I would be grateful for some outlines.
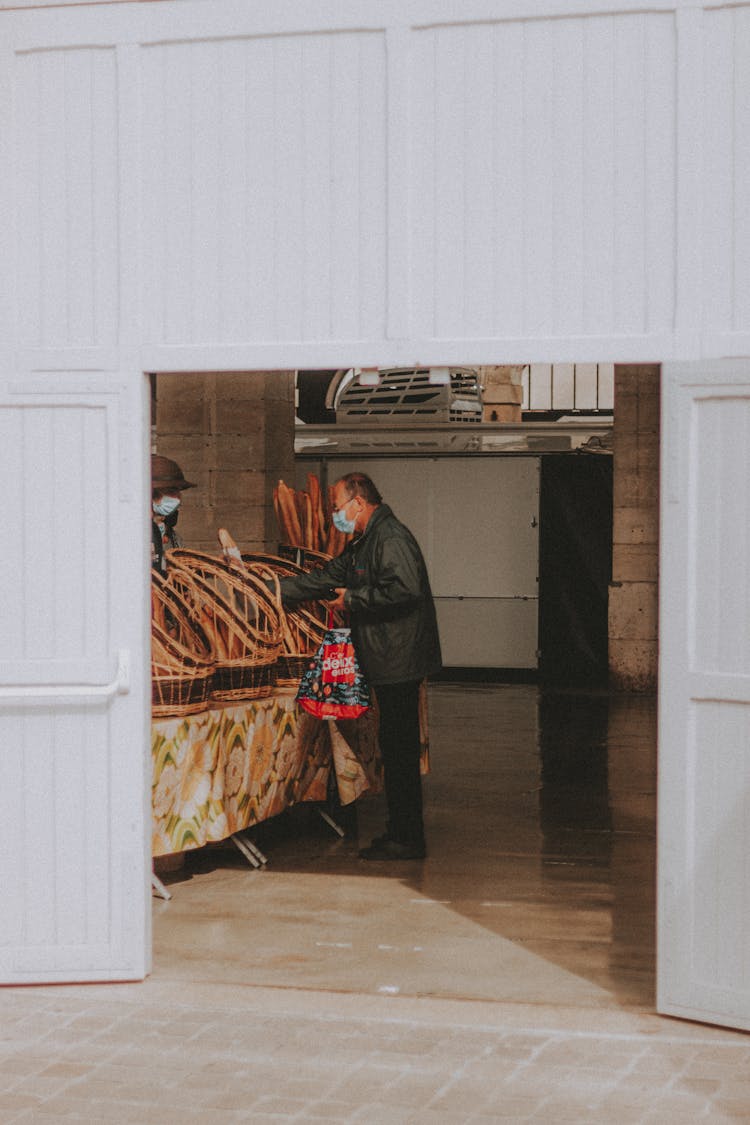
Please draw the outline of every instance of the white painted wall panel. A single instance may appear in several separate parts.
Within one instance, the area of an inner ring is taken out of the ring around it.
[[[750,440],[750,360],[665,364],[662,378],[666,443],[662,463],[663,494],[661,540],[660,632],[659,879],[658,1004],[660,1012],[750,1028],[750,862],[747,845],[750,808],[750,590],[746,565],[750,504],[747,451]]]
[[[705,12],[704,66],[707,77],[704,116],[705,145],[704,166],[705,197],[703,210],[705,287],[705,328],[710,331],[725,333],[750,333],[750,194],[747,186],[750,181],[750,5],[737,6]]]
[[[385,95],[384,36],[374,33],[232,39],[159,44],[143,50],[144,234],[147,254],[143,307],[146,339],[156,344],[233,343],[239,340],[322,340],[382,336],[385,328]]]
[[[117,77],[114,51],[109,49],[45,50],[18,55],[15,60],[16,154],[18,173],[16,200],[19,291],[18,298],[19,344],[36,348],[110,346],[116,342],[118,287],[117,224]]]
[[[750,863],[747,846],[747,826],[750,821],[750,755],[746,752],[750,742],[750,705],[703,702],[695,705],[693,744],[689,747],[688,768],[694,782],[695,804],[689,838],[693,846],[691,858],[691,878],[694,889],[690,930],[693,938],[691,952],[695,975],[705,1004],[713,1004],[735,990],[746,993],[750,987],[750,946],[747,929],[742,923],[732,926],[721,925],[719,919],[735,917],[739,920],[747,918],[750,911]]]
[[[5,534],[0,589],[0,661],[25,660],[102,660],[108,651],[111,610],[106,579],[109,549],[99,521],[90,516],[107,511],[107,478],[101,467],[107,446],[106,409],[27,405],[0,407],[0,473],[5,480],[14,480],[4,521]],[[45,469],[39,473],[38,468],[44,457]]]
[[[698,399],[694,407],[693,433],[695,462],[692,589],[695,610],[691,648],[693,666],[714,673],[750,675],[750,571],[738,561],[747,559],[750,548],[750,499],[737,484],[750,479],[750,399],[725,393],[717,398]]]
[[[673,301],[675,124],[675,28],[671,13],[639,13],[552,20],[527,20],[425,29],[415,34],[413,87],[414,185],[414,326],[416,335],[530,337],[642,334],[670,331]]]
[[[145,379],[128,387],[112,375],[59,372],[45,376],[0,378],[0,475],[13,482],[0,520],[4,549],[0,569],[0,806],[4,826],[0,873],[6,901],[0,924],[0,982],[142,978],[149,959],[147,800],[148,726],[147,655],[145,466],[133,454],[134,437],[146,434]]]

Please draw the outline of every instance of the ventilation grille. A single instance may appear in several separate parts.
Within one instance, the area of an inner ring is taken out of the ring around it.
[[[356,378],[348,383],[341,392],[336,403],[337,421],[371,421],[380,418],[450,422],[475,422],[481,419],[481,399],[476,368],[450,367],[450,385],[434,385],[429,382],[430,368],[380,370],[380,383],[376,386],[361,386]]]

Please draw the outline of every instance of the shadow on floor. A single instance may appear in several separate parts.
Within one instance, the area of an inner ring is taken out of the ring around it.
[[[368,864],[358,859],[357,848],[383,829],[383,797],[364,798],[344,814],[348,835],[341,840],[310,806],[301,805],[254,829],[253,836],[270,861],[266,870],[254,872],[230,842],[189,854],[184,870],[171,877],[173,900],[155,907],[155,972],[168,977],[200,973],[207,979],[285,987],[647,1010],[654,1008],[655,699],[576,692],[545,693],[535,685],[439,684],[430,687],[431,774],[424,783],[429,857],[423,863]]]

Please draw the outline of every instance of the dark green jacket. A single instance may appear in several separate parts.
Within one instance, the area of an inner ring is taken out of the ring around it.
[[[334,587],[346,587],[345,603],[349,611],[353,642],[365,679],[373,685],[420,680],[441,668],[441,656],[435,609],[423,556],[414,536],[393,514],[389,506],[381,504],[374,511],[363,534],[346,546],[342,554],[311,573],[280,580],[283,603],[291,605],[307,600],[333,597]]]

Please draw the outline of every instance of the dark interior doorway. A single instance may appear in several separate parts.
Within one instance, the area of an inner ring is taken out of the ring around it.
[[[612,570],[613,496],[613,459],[606,455],[582,452],[578,454],[545,455],[541,460],[540,492],[539,595],[539,681],[545,686],[606,686],[608,675],[608,591]]]

